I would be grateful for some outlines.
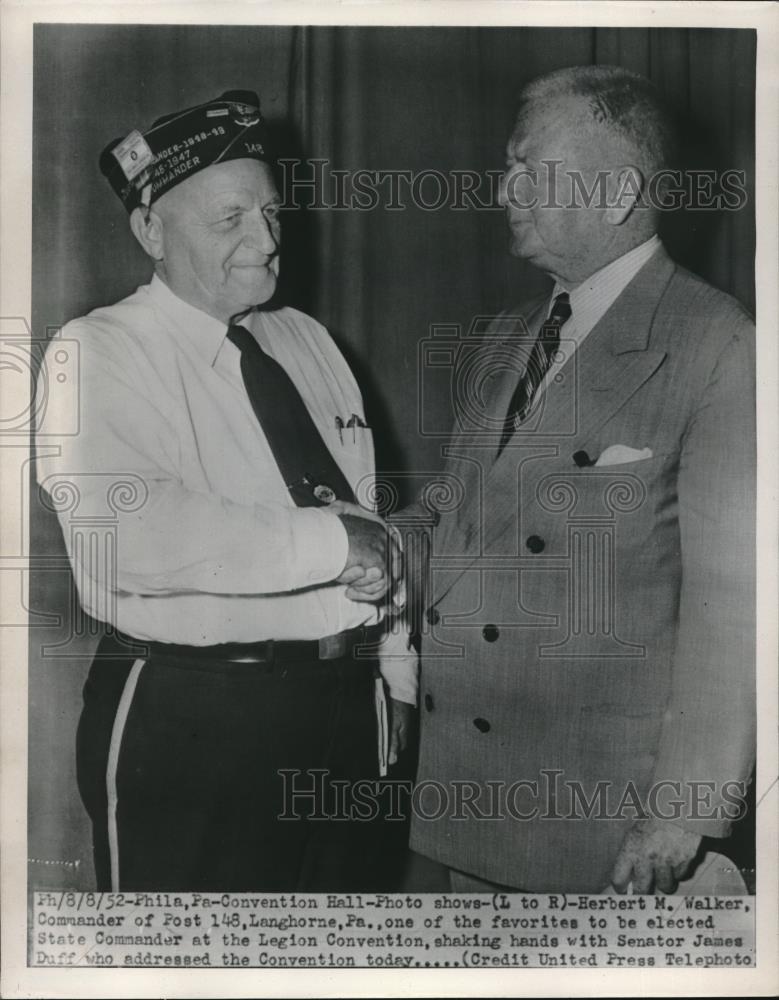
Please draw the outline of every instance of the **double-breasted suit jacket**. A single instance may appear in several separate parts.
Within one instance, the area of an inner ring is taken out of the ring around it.
[[[737,302],[674,264],[662,248],[646,263],[547,387],[537,410],[498,453],[499,431],[518,377],[504,361],[511,350],[521,353],[541,325],[542,310],[513,311],[529,320],[524,335],[487,337],[478,363],[484,408],[461,419],[447,448],[447,475],[459,484],[458,498],[434,530],[428,582],[427,621],[422,638],[421,747],[411,847],[454,868],[527,891],[603,891],[623,837],[634,819],[655,815],[711,836],[724,836],[738,808],[739,785],[750,775],[754,749],[754,559],[755,413],[753,322]]]

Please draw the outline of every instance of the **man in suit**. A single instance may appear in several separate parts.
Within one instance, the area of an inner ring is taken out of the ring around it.
[[[675,891],[711,838],[727,836],[751,772],[754,743],[754,526],[755,422],[753,322],[737,302],[672,262],[659,240],[651,180],[667,165],[671,133],[650,82],[617,67],[573,67],[536,80],[523,91],[499,193],[510,231],[510,252],[546,272],[555,281],[552,294],[500,317],[481,341],[460,345],[456,427],[448,451],[447,474],[458,482],[463,502],[443,515],[433,533],[426,626],[422,637],[421,748],[411,847],[449,866],[454,891],[484,891],[498,886],[527,891]]]

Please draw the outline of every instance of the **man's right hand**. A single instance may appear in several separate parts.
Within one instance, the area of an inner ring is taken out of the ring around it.
[[[341,513],[339,516],[347,532],[349,543],[348,555],[345,567],[336,582],[350,584],[360,581],[359,590],[352,588],[346,593],[351,599],[372,602],[378,601],[386,594],[392,583],[387,567],[388,547],[391,541],[383,523],[377,518]]]

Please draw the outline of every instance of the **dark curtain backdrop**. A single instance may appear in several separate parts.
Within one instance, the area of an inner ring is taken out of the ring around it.
[[[487,171],[501,168],[518,90],[532,77],[559,67],[595,63],[619,64],[652,78],[681,124],[687,166],[744,170],[748,199],[745,209],[733,212],[688,212],[665,220],[665,238],[677,260],[754,308],[754,143],[755,33],[743,30],[538,28],[416,28],[37,25],[34,52],[33,273],[32,324],[36,339],[89,309],[118,300],[148,279],[150,267],[129,233],[122,208],[96,167],[102,146],[164,113],[211,98],[228,89],[257,89],[283,156],[325,159],[325,179],[335,170]],[[404,210],[349,211],[311,207],[284,214],[282,297],[325,323],[358,373],[377,438],[379,467],[396,474],[401,498],[441,464],[441,440],[419,431],[449,425],[449,402],[444,393],[419,407],[419,349],[433,324],[458,324],[466,330],[474,317],[501,310],[542,287],[546,279],[507,255],[502,212],[415,208],[402,187]],[[66,574],[38,571],[31,579],[30,608],[61,616],[61,626],[31,629],[29,843],[33,885],[92,885],[88,831],[75,786],[73,748],[81,688],[96,637],[76,635],[68,643],[69,660],[42,654],[42,647],[67,640],[72,618]],[[64,553],[55,517],[32,502],[33,554],[58,557]]]

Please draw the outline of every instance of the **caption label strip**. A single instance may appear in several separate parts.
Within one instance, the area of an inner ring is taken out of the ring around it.
[[[29,965],[34,967],[317,968],[425,968],[566,967],[575,968],[690,967],[701,968],[754,966],[754,897],[529,895],[517,894],[472,895],[286,894],[111,893],[34,891],[30,913]]]

